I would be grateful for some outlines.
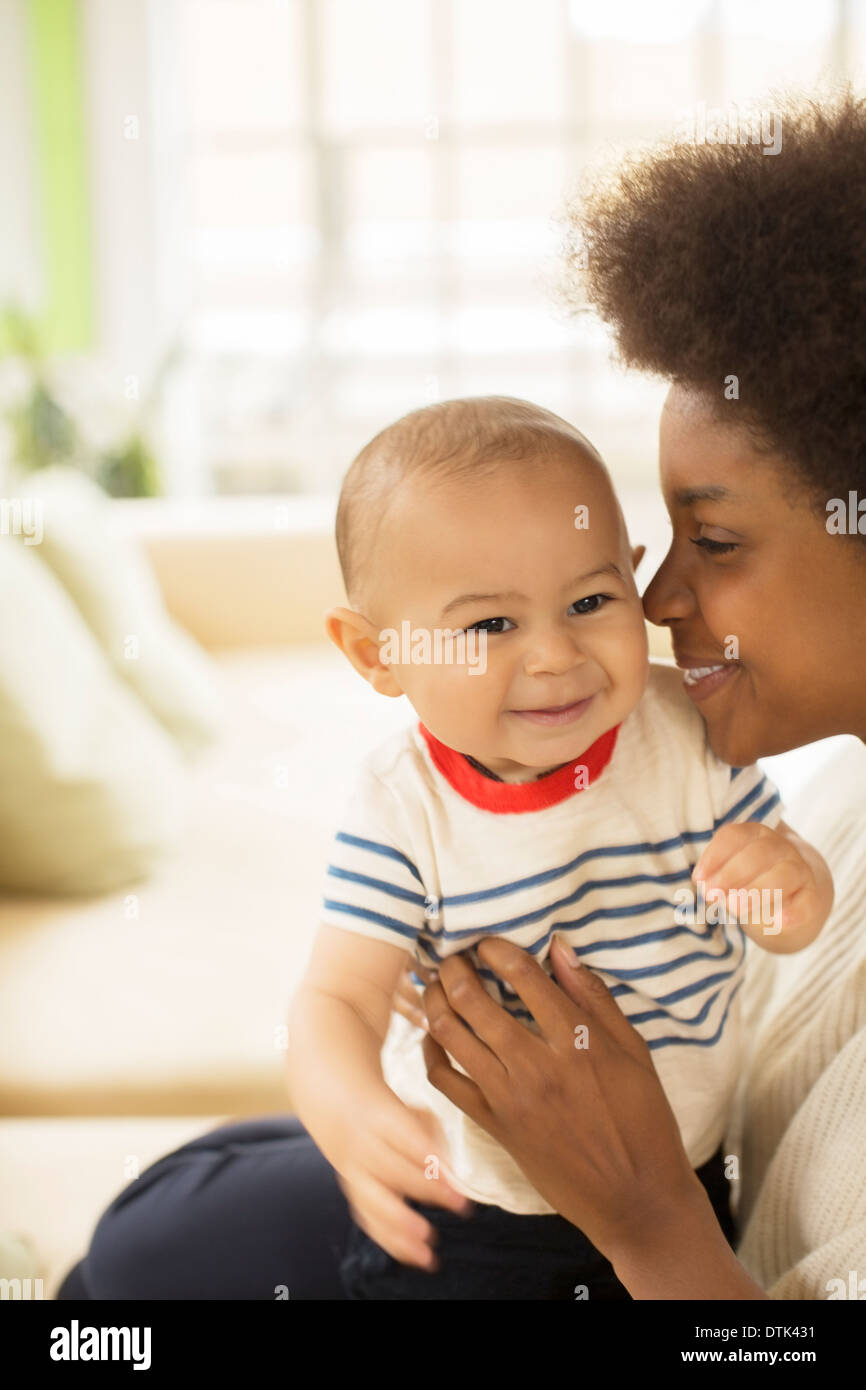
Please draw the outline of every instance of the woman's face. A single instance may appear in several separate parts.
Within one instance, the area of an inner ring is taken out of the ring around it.
[[[866,541],[828,533],[823,516],[783,460],[757,452],[741,428],[717,423],[702,400],[674,387],[666,400],[660,427],[660,478],[674,533],[670,550],[643,597],[649,621],[670,628],[677,664],[686,671],[686,689],[704,717],[713,751],[735,767],[838,733],[866,736]]]

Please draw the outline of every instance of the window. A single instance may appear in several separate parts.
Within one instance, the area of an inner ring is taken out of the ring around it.
[[[398,415],[426,401],[476,393],[513,394],[535,400],[576,422],[608,457],[619,479],[650,483],[654,470],[656,425],[663,388],[613,367],[606,335],[589,315],[569,315],[557,297],[563,229],[557,220],[588,166],[671,132],[686,111],[763,97],[775,82],[806,85],[846,69],[863,44],[836,0],[814,0],[806,9],[744,0],[676,0],[650,5],[632,0],[338,0],[181,0],[179,80],[184,88],[183,164],[187,226],[184,254],[192,293],[186,347],[196,365],[206,471],[216,492],[331,491],[363,442]]]

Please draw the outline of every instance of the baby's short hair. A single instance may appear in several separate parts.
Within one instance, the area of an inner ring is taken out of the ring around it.
[[[553,412],[527,401],[505,396],[453,398],[414,410],[379,432],[356,456],[343,480],[337,509],[336,544],[348,601],[357,607],[363,579],[375,548],[377,533],[389,501],[398,485],[411,476],[422,475],[434,481],[487,475],[504,463],[554,459],[570,448],[601,458],[581,432]]]

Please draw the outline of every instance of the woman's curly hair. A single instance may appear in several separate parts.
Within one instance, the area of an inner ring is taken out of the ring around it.
[[[567,269],[574,283],[583,280],[590,304],[611,327],[623,362],[705,395],[720,418],[746,426],[759,447],[787,457],[819,505],[852,489],[866,497],[866,101],[847,88],[825,100],[789,98],[771,107],[783,135],[779,154],[766,154],[760,143],[671,143],[629,159],[568,212]],[[725,378],[738,378],[738,401],[724,399]]]

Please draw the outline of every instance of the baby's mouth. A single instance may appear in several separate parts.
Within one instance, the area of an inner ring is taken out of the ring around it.
[[[512,710],[512,713],[531,723],[546,726],[554,726],[568,724],[580,718],[593,700],[594,695],[583,699],[563,705],[529,709]]]

